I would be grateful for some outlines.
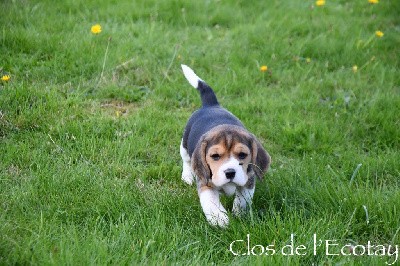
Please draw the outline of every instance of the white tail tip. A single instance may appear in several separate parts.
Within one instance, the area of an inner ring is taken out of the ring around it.
[[[183,64],[181,65],[184,75],[188,81],[193,87],[197,89],[198,87],[198,82],[203,80],[198,77],[191,68]]]

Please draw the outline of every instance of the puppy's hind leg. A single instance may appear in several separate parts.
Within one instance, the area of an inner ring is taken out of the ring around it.
[[[192,184],[194,180],[191,168],[191,162],[190,157],[186,149],[183,146],[181,141],[180,148],[180,153],[182,160],[182,164],[183,168],[182,173],[182,177],[181,177],[184,182],[190,185]]]

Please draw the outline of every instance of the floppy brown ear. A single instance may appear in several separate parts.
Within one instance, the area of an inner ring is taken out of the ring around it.
[[[252,163],[253,169],[256,175],[261,180],[262,180],[264,175],[268,169],[271,162],[271,158],[267,151],[263,148],[259,141],[254,137],[253,139],[252,146]]]
[[[192,161],[191,159],[192,168],[195,174],[199,179],[205,181],[203,182],[208,182],[209,179],[211,179],[211,172],[209,167],[206,161],[206,153],[207,143],[204,139],[199,142],[194,151],[192,155]]]

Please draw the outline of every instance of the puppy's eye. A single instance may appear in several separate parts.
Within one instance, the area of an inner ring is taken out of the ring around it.
[[[246,153],[242,152],[241,151],[238,155],[238,158],[241,160],[245,159],[248,155]]]
[[[218,154],[212,154],[211,157],[214,161],[218,161],[219,160],[221,156]]]

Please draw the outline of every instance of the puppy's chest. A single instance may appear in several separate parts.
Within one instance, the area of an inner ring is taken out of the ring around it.
[[[226,183],[228,184],[223,185],[220,190],[220,191],[225,193],[225,194],[229,196],[233,195],[236,191],[237,187],[235,184],[231,183]]]

